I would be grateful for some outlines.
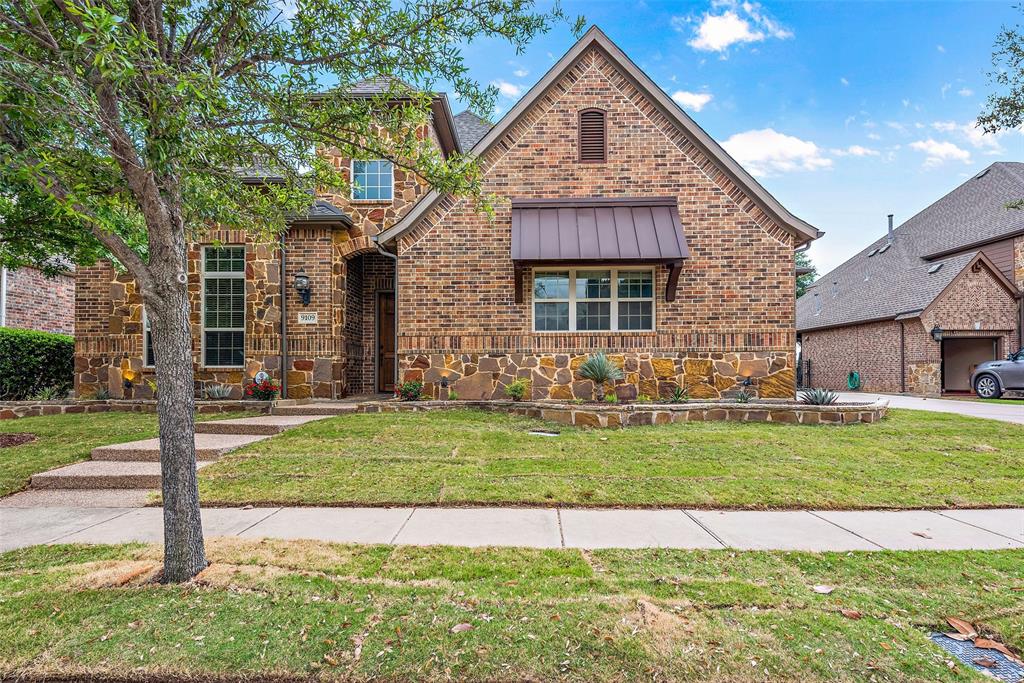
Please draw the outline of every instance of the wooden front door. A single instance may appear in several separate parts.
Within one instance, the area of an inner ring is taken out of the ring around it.
[[[393,292],[377,292],[376,314],[377,328],[377,390],[381,392],[393,392],[395,388],[394,381],[396,364],[395,343],[395,298]]]

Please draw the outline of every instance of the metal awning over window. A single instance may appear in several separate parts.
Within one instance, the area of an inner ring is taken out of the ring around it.
[[[512,199],[512,231],[511,256],[516,268],[516,302],[523,302],[522,270],[531,265],[581,264],[668,264],[670,269],[666,292],[666,301],[674,300],[682,261],[690,256],[680,218],[676,198],[616,198]]]

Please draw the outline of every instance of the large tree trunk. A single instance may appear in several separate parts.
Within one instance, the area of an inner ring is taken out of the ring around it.
[[[171,235],[163,246],[173,254],[172,258],[150,259],[156,299],[150,306],[154,308],[152,331],[155,355],[164,519],[164,580],[169,583],[189,580],[207,566],[204,547],[198,491],[194,434],[194,377],[188,289],[185,275],[187,271],[184,234]]]

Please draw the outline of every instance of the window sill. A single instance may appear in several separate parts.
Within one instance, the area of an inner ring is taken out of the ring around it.
[[[581,336],[598,334],[607,335],[632,336],[656,336],[657,330],[630,330],[612,331],[592,330],[582,331],[578,330],[574,331],[568,330],[533,330],[533,334],[546,335],[577,335]]]
[[[353,199],[355,198],[349,200],[353,204],[360,205],[383,204],[391,204],[395,201],[393,198],[389,199]]]

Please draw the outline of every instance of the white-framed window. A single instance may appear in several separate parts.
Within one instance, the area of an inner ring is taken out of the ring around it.
[[[653,331],[655,323],[654,270],[650,268],[589,268],[536,269],[533,274],[534,330],[539,332],[644,331]]]
[[[351,167],[352,189],[352,199],[358,201],[390,201],[393,197],[393,163],[389,160],[353,160]]]
[[[245,335],[245,250],[243,246],[227,246],[219,247],[207,246],[203,252],[203,321],[202,354],[204,367],[242,367],[244,363]]]
[[[151,325],[146,310],[143,309],[142,317],[143,325],[143,366],[147,368],[151,368],[155,367],[155,356],[152,341],[152,336]]]

